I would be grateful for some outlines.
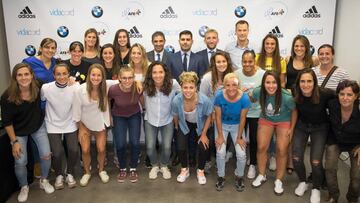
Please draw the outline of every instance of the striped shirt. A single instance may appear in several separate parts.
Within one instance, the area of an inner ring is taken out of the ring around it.
[[[337,68],[333,74],[332,74],[327,83],[325,86],[325,88],[327,88],[331,89],[335,91],[338,85],[338,83],[346,79],[350,79],[350,77],[348,73],[345,69],[339,68]],[[321,86],[326,77],[326,75],[321,75],[320,72],[320,68],[318,65],[317,67],[313,67],[313,69],[315,73],[318,80],[318,85]]]

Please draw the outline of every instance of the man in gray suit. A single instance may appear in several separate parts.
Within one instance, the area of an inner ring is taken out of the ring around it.
[[[218,34],[218,32],[214,29],[209,29],[205,32],[204,41],[205,43],[207,48],[196,53],[199,57],[204,67],[206,67],[206,71],[209,67],[210,59],[213,54],[217,51],[222,51],[219,49],[217,49],[217,45],[219,41]]]
[[[151,51],[147,52],[147,56],[149,61],[153,62],[154,61],[160,61],[164,63],[166,63],[168,57],[171,54],[164,50],[165,41],[166,42],[164,33],[160,31],[157,31],[152,34],[152,43],[154,47],[155,48]]]
[[[181,32],[179,34],[179,40],[180,48],[181,50],[173,54],[168,58],[167,62],[167,66],[171,72],[174,79],[179,80],[179,77],[182,72],[187,71],[195,71],[200,79],[204,73],[206,69],[202,64],[200,59],[195,53],[191,51],[191,49],[193,42],[193,36],[190,30],[185,30]]]

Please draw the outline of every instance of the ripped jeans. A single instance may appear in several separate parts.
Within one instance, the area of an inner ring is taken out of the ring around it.
[[[235,145],[236,157],[237,159],[236,164],[235,175],[239,177],[241,177],[244,175],[244,171],[246,163],[246,149],[242,149],[238,143],[237,145],[237,136],[238,134],[239,124],[232,125],[226,124],[222,124],[222,132],[224,137],[225,143],[226,141],[229,133],[230,133],[232,140]],[[219,177],[225,177],[225,167],[226,147],[226,143],[225,144],[224,142],[220,148],[216,150],[216,159],[217,167],[218,171],[217,172]],[[215,140],[217,139],[218,135],[217,129],[215,127]],[[245,139],[244,134],[242,136],[244,140]]]
[[[51,164],[51,154],[49,141],[46,129],[45,123],[43,123],[41,127],[35,132],[30,135],[36,144],[37,147],[39,152],[40,157],[41,171],[41,178],[47,178]],[[15,159],[15,173],[19,183],[20,188],[21,187],[27,185],[28,185],[27,178],[27,169],[26,167],[28,159],[27,152],[27,146],[28,136],[18,136],[16,137],[21,147],[22,152],[19,159]]]

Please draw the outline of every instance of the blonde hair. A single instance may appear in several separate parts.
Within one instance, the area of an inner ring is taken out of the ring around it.
[[[145,76],[149,65],[149,63],[146,52],[145,48],[140,44],[138,43],[136,43],[132,45],[129,52],[130,54],[130,58],[129,62],[130,66],[134,68],[135,66],[135,65],[132,59],[131,58],[131,53],[134,48],[139,48],[139,49],[141,53],[141,57],[142,61],[141,63],[143,75]]]
[[[197,86],[199,79],[196,73],[192,71],[188,72],[183,72],[179,77],[181,87],[184,83],[194,83],[196,87]]]
[[[238,87],[240,88],[241,87],[239,78],[237,76],[235,73],[229,73],[225,75],[224,80],[224,85],[231,79],[235,78],[238,83]]]

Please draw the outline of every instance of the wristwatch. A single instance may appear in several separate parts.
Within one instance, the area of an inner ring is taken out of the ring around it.
[[[12,146],[19,141],[16,139],[14,141],[10,141],[10,143]]]

